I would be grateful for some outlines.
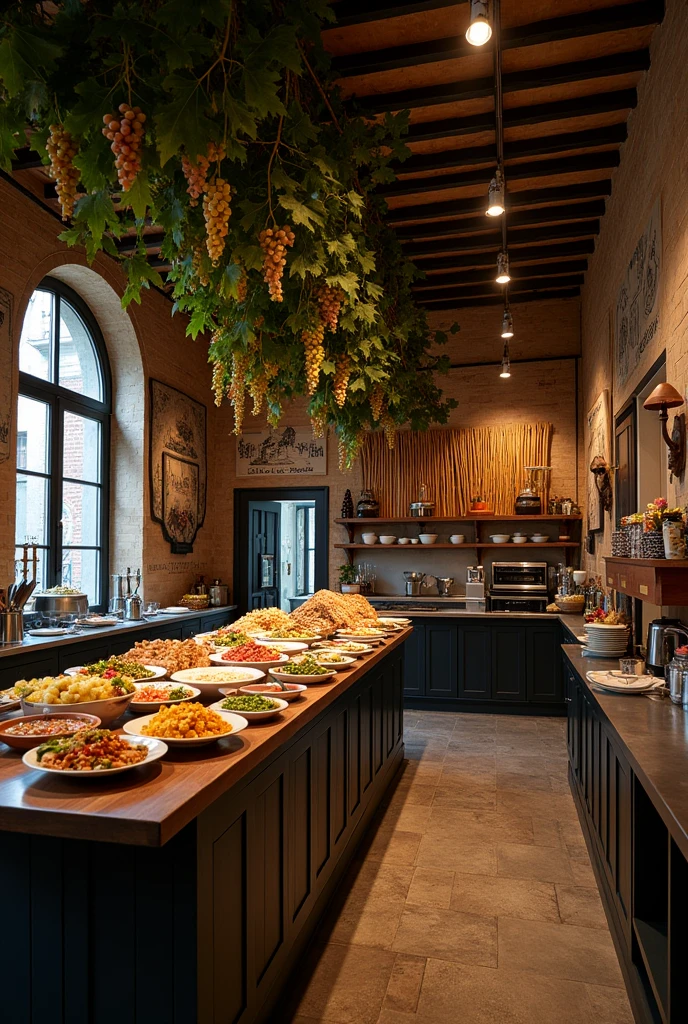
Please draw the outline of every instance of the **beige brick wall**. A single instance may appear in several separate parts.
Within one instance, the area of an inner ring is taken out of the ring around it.
[[[651,67],[639,86],[639,103],[629,118],[629,137],[621,151],[621,164],[613,177],[613,187],[595,253],[590,261],[582,296],[582,415],[590,407],[602,388],[609,388],[614,412],[619,411],[658,357],[666,350],[666,377],[685,397],[688,387],[688,107],[688,11],[685,0],[668,0],[665,19],[652,38]],[[611,333],[618,291],[627,265],[658,197],[662,203],[663,255],[660,290],[660,330],[642,356],[642,360],[622,390],[615,393]],[[668,500],[681,504],[688,503],[688,484],[685,476],[669,486]],[[607,516],[607,528],[594,558],[589,559],[590,568],[602,569],[601,555],[610,553],[611,523]],[[581,451],[581,482],[589,475]]]

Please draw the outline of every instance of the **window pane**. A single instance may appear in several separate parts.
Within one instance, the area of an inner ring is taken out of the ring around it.
[[[54,305],[54,298],[51,292],[37,290],[32,295],[23,321],[19,353],[19,369],[45,381],[53,381],[53,333],[52,329]]]
[[[50,410],[48,404],[20,395],[18,401],[17,469],[25,469],[35,472],[49,473],[49,436]]]
[[[59,383],[62,387],[97,400],[102,400],[102,384],[98,358],[89,332],[76,310],[63,298],[60,303],[59,360]]]
[[[101,482],[101,458],[100,423],[96,420],[65,411],[63,437],[63,476],[96,482]]]
[[[48,550],[44,548],[39,548],[37,552],[37,559],[36,578],[38,581],[36,588],[37,593],[46,588],[47,584],[46,570],[48,559]],[[17,568],[17,579],[22,569],[23,548],[17,547],[15,550],[15,557]],[[28,579],[32,579],[32,551],[29,549],[28,574]]]
[[[20,545],[25,541],[35,539],[36,543],[43,545],[48,543],[47,511],[48,505],[48,482],[45,478],[28,476],[18,472],[16,490],[16,513],[15,542]]]
[[[99,581],[98,583],[100,552],[91,550],[68,549],[63,551],[62,560],[62,572],[61,581],[62,585],[74,587],[87,594],[89,598],[89,605],[96,605],[100,603]]]
[[[62,542],[63,546],[74,545],[96,546],[100,543],[99,534],[100,487],[65,481],[63,485],[62,532]]]

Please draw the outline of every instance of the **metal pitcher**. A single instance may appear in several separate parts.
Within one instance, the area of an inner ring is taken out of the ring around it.
[[[403,573],[405,580],[405,588],[406,596],[420,596],[423,588],[427,588],[433,585],[436,581],[434,577],[421,572],[413,572],[407,571]]]

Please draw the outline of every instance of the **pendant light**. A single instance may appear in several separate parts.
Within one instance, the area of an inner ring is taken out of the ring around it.
[[[502,360],[500,376],[502,378],[510,378],[511,374],[510,369],[510,362],[508,340],[504,346],[503,356]]]
[[[496,283],[501,284],[506,284],[510,282],[511,278],[510,274],[509,257],[508,251],[504,250],[498,254],[497,261],[497,272]]]
[[[513,318],[508,307],[505,307],[503,316],[501,338],[508,339],[514,336]]]
[[[504,214],[505,210],[504,183],[503,174],[499,166],[494,176],[490,183],[488,193],[488,204],[486,214],[492,217],[496,217]]]
[[[492,34],[492,29],[489,18],[489,0],[471,0],[470,5],[470,10],[469,25],[466,31],[466,38],[469,43],[475,46],[482,46],[488,42]]]

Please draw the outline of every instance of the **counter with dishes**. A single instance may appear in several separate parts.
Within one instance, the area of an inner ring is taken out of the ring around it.
[[[0,855],[3,877],[13,879],[4,896],[12,929],[3,930],[4,960],[13,963],[13,982],[5,994],[8,1018],[20,1021],[43,1008],[74,1024],[130,1017],[132,1005],[151,1008],[152,1019],[174,1022],[264,1019],[403,758],[403,645],[411,633],[407,623],[379,621],[367,603],[322,591],[291,616],[268,608],[199,638],[139,641],[117,657],[69,667],[69,674],[25,681],[5,695],[20,703],[0,717]],[[130,904],[131,913],[104,924],[114,895]],[[74,949],[89,951],[77,980],[68,975]],[[118,983],[112,986],[114,956]]]

